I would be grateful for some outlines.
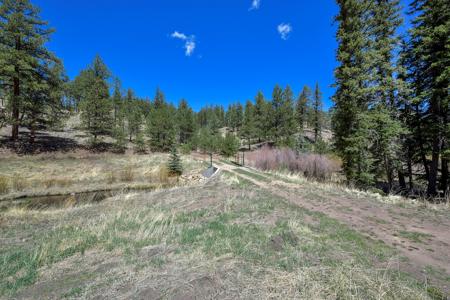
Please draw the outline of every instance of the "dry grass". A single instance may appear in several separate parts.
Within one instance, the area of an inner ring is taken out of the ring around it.
[[[120,172],[120,180],[124,182],[131,182],[133,181],[135,177],[134,173],[133,168],[132,166],[127,166],[121,171]]]
[[[66,209],[38,211],[13,208],[0,214],[5,223],[2,233],[8,243],[3,245],[0,260],[0,294],[6,297],[61,298],[66,294],[77,294],[76,298],[130,298],[146,291],[150,294],[140,294],[142,298],[168,298],[273,299],[429,299],[426,288],[395,270],[396,253],[384,244],[370,240],[329,218],[294,206],[253,186],[243,185],[237,177],[228,176],[216,179],[205,186],[177,187],[167,190],[161,189],[151,193],[137,193],[118,195],[100,204],[72,207],[74,202],[68,199]],[[32,235],[34,240],[24,240],[19,237]],[[282,241],[275,247],[273,241],[276,236]],[[156,167],[155,176],[160,173]]]
[[[2,194],[6,194],[8,193],[10,189],[9,184],[9,178],[5,176],[0,176],[0,195]]]
[[[316,192],[319,191],[335,193],[343,195],[347,195],[353,198],[368,199],[380,202],[404,207],[419,208],[427,209],[427,210],[439,212],[446,212],[450,213],[450,201],[444,201],[440,203],[433,203],[424,198],[413,199],[397,195],[382,195],[378,193],[365,190],[361,190],[356,188],[350,187],[346,185],[333,182],[310,182],[307,178],[300,174],[282,170],[280,171],[266,171],[265,173],[289,183],[297,184]]]
[[[0,199],[9,199],[21,196],[28,196],[52,194],[61,194],[111,188],[123,188],[123,184],[155,184],[167,182],[164,175],[149,176],[152,171],[168,160],[168,155],[164,154],[138,155],[93,154],[81,153],[69,153],[67,154],[53,154],[30,156],[16,156],[12,155],[0,158],[0,183],[3,187],[0,191]],[[182,161],[187,173],[201,169],[201,164],[187,156],[183,156]],[[9,174],[16,174],[11,178]]]
[[[18,175],[14,175],[14,176],[11,181],[12,183],[12,188],[16,191],[22,191],[27,187],[27,183],[22,177]]]

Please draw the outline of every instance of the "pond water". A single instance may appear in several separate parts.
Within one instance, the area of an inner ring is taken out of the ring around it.
[[[27,197],[11,200],[7,200],[0,202],[0,211],[4,211],[12,207],[39,210],[43,210],[51,208],[63,208],[72,207],[85,204],[94,203],[98,203],[108,198],[121,194],[137,191],[151,191],[156,189],[156,185],[152,187],[129,188],[116,190],[107,190],[88,192],[73,193],[69,194]]]

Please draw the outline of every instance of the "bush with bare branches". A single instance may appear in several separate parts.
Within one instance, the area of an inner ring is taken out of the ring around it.
[[[279,149],[266,146],[260,149],[247,154],[247,159],[251,166],[263,170],[288,170],[291,172],[303,174],[306,178],[311,178],[322,181],[330,180],[333,174],[340,170],[340,163],[324,155],[308,153],[297,153],[293,150],[288,148],[283,148]]]

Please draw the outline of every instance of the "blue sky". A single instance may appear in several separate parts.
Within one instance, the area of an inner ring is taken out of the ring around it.
[[[186,98],[195,110],[207,104],[222,104],[226,106],[231,102],[253,99],[259,89],[269,98],[275,84],[290,85],[297,95],[305,84],[313,87],[317,81],[322,88],[325,109],[331,106],[333,71],[336,65],[335,56],[336,47],[335,36],[336,26],[332,21],[338,10],[334,0],[229,0],[225,1],[213,0],[80,0],[76,1],[32,0],[41,10],[41,14],[56,30],[48,47],[63,60],[68,76],[73,78],[90,63],[96,54],[100,54],[115,76],[120,78],[124,88],[133,88],[140,97],[153,97],[157,86],[163,90],[168,100],[177,103],[182,98]]]

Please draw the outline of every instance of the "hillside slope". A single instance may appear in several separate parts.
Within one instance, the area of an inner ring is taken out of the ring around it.
[[[448,290],[448,258],[438,242],[448,243],[446,234],[428,230],[428,222],[436,222],[448,229],[448,215],[427,209],[422,211],[385,203],[368,195],[357,195],[342,189],[332,189],[297,178],[264,173],[249,169],[237,168],[222,161],[220,173],[207,182],[152,192],[135,192],[115,196],[102,202],[58,209],[40,210],[13,208],[0,213],[0,234],[2,238],[0,249],[0,293],[4,298],[33,299],[85,298],[92,299],[177,299],[210,298],[233,299],[237,298],[370,299],[430,299]],[[398,231],[398,239],[405,242],[405,251],[397,245],[391,245],[391,237],[413,216],[421,221],[422,229]],[[434,250],[436,261],[422,262],[407,254],[412,247]],[[374,209],[391,213],[392,219],[382,214],[369,216]],[[416,271],[425,267],[428,282],[424,285],[423,274]],[[421,235],[413,232],[427,232]]]

